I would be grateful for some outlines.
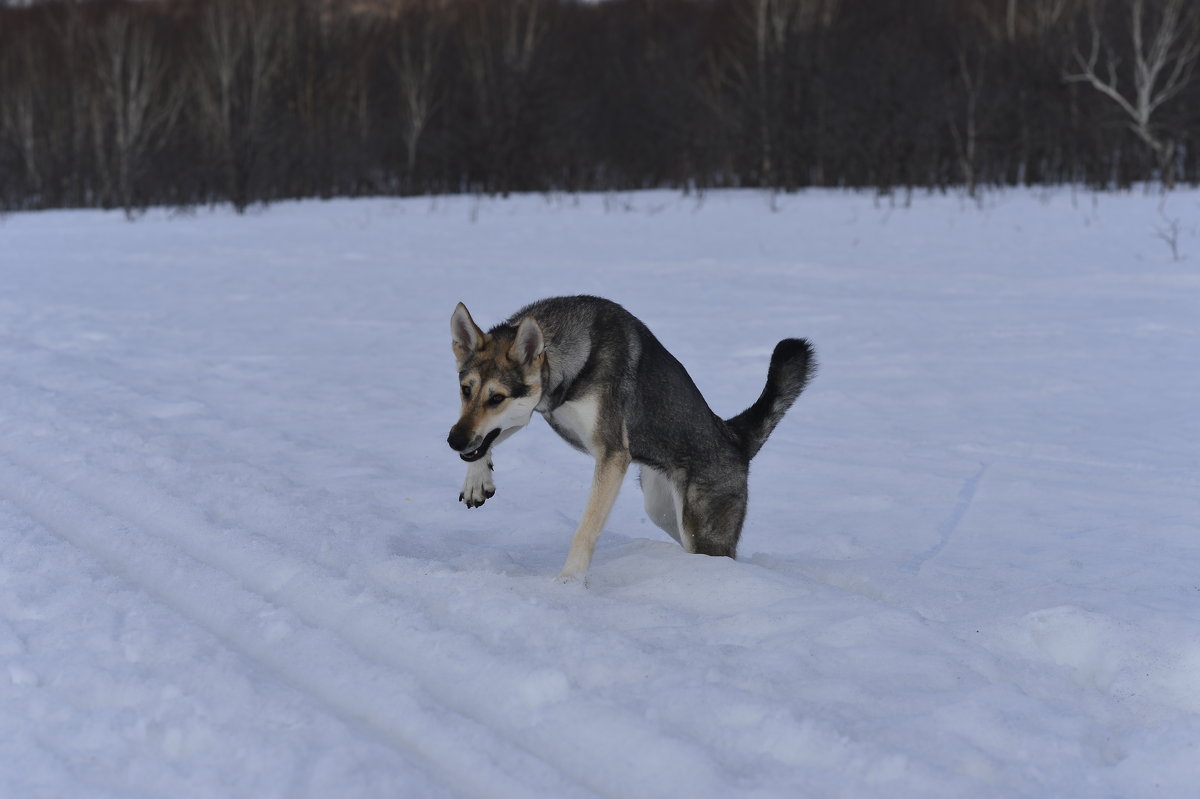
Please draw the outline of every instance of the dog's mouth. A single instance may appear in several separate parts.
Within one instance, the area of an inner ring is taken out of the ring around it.
[[[487,454],[489,448],[501,431],[498,427],[487,434],[482,443],[479,447],[470,451],[458,454],[462,460],[468,462],[473,462],[479,460]]]

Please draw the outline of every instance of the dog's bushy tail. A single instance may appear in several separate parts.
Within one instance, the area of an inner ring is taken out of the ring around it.
[[[739,439],[748,460],[756,455],[778,423],[803,390],[815,372],[816,364],[813,349],[806,339],[784,339],[776,345],[771,358],[766,385],[758,399],[742,413],[725,422]]]

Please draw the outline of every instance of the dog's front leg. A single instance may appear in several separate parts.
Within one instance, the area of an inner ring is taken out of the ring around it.
[[[494,496],[496,491],[492,476],[494,469],[492,458],[492,453],[497,446],[515,433],[521,427],[513,427],[505,430],[498,435],[484,458],[468,463],[467,475],[458,500],[466,503],[469,508],[482,506],[486,500]]]
[[[458,500],[466,503],[468,508],[475,508],[483,505],[487,499],[493,497],[496,491],[492,478],[493,465],[491,452],[488,452],[484,458],[468,463],[466,478]]]
[[[628,451],[608,454],[597,460],[591,490],[581,520],[575,533],[569,553],[558,579],[563,582],[569,582],[582,578],[588,569],[598,538],[614,504],[631,459]]]

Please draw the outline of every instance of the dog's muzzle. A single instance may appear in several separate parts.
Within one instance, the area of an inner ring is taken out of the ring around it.
[[[464,441],[464,437],[452,430],[447,440],[450,447],[459,453],[459,457],[463,460],[469,462],[477,461],[486,455],[491,445],[500,433],[501,429],[497,428],[487,434],[478,446],[466,451],[462,451],[475,441]]]

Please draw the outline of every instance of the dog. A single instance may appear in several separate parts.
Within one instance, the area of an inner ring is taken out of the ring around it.
[[[746,511],[749,463],[813,376],[816,364],[812,347],[806,339],[783,339],[774,348],[763,393],[746,411],[724,421],[711,410],[687,372],[640,320],[613,301],[587,296],[546,298],[528,305],[486,333],[478,327],[461,301],[451,316],[452,349],[457,363],[461,395],[461,415],[448,434],[448,444],[468,466],[459,500],[473,509],[494,496],[492,450],[528,423],[537,411],[568,444],[596,459],[591,490],[559,579],[565,582],[584,579],[598,539],[631,463],[638,463],[646,511],[650,519],[690,552],[734,558]]]

